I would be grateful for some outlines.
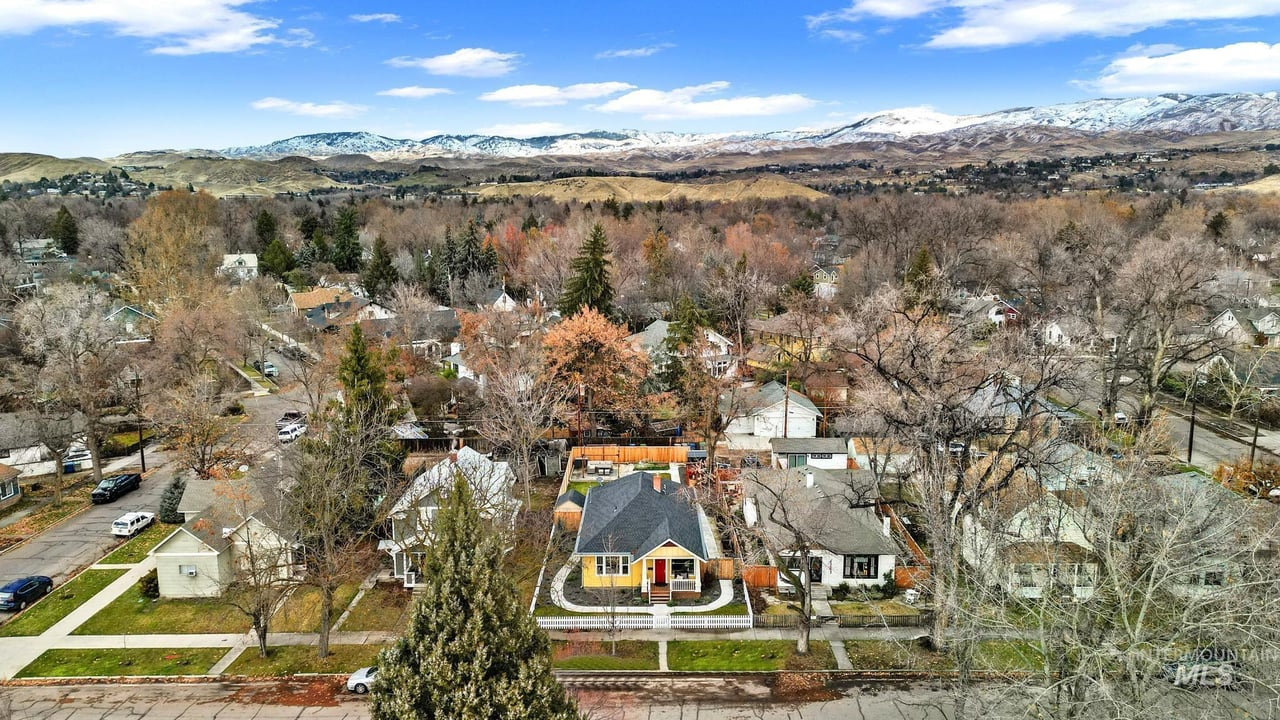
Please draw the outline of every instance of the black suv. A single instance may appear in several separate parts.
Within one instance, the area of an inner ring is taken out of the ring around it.
[[[291,425],[301,423],[305,424],[306,418],[306,413],[295,410],[291,410],[284,413],[280,419],[276,423],[277,430],[280,430]]]
[[[95,504],[109,503],[129,492],[140,488],[141,475],[136,473],[126,473],[105,477],[91,493],[91,501]]]

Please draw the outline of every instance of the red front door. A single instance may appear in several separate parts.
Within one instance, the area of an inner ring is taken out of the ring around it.
[[[655,560],[655,584],[662,585],[666,584],[666,577],[667,561],[664,559]]]

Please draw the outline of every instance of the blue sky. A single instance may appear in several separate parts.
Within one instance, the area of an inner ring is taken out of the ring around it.
[[[867,0],[579,2],[294,2],[290,0],[0,0],[0,96],[7,101],[0,117],[0,150],[104,156],[136,149],[245,146],[312,132],[359,130],[418,139],[437,133],[549,134],[576,130],[622,129],[718,132],[833,127],[870,111],[922,105],[954,115],[1085,99],[1176,92],[1268,91],[1280,88],[1280,0]]]

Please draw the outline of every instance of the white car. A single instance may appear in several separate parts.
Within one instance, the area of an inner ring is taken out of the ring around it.
[[[376,679],[377,671],[376,666],[362,668],[354,672],[348,679],[346,685],[348,690],[357,694],[366,694],[369,690]]]
[[[280,442],[286,444],[292,442],[302,435],[307,431],[307,426],[302,423],[293,423],[278,430],[278,438]]]
[[[130,537],[149,526],[155,519],[155,513],[147,512],[129,512],[112,522],[111,533],[118,536]]]

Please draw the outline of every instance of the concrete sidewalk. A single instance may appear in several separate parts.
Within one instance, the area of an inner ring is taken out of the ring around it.
[[[659,629],[647,630],[619,630],[615,636],[621,640],[664,641],[751,640],[781,640],[794,641],[799,633],[797,628],[752,628],[748,629],[700,630]],[[861,640],[881,640],[898,641],[911,640],[927,634],[927,629],[911,627],[905,628],[842,628],[834,626],[820,626],[812,628],[809,638],[814,641]],[[606,641],[611,639],[607,631],[546,631],[549,638],[557,640],[575,640]]]

